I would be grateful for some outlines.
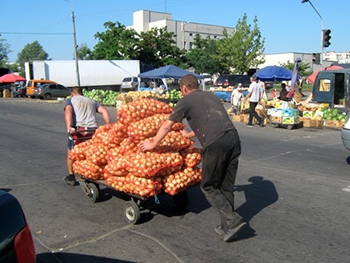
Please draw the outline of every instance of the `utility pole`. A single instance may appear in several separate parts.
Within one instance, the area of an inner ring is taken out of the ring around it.
[[[321,53],[320,58],[321,70],[323,67],[323,58],[324,46],[323,41],[324,43],[323,39],[324,31],[324,22],[322,17],[315,7],[314,6],[310,0],[302,0],[302,3],[310,2],[309,3],[314,10],[320,18],[321,20]]]
[[[78,55],[78,51],[77,49],[78,47],[76,39],[76,34],[75,21],[75,17],[73,8],[71,2],[68,0],[64,0],[70,4],[71,14],[72,24],[73,30],[73,34],[74,52],[75,66],[76,72],[76,76],[77,86],[80,87],[80,77],[79,70]]]
[[[78,47],[76,39],[75,19],[75,18],[73,9],[72,11],[71,9],[72,17],[71,15],[72,19],[73,33],[74,51],[75,64],[76,74],[77,86],[80,87],[80,77],[79,70],[78,55],[78,51],[77,49]]]

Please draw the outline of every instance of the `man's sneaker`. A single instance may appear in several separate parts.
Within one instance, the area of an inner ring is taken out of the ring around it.
[[[215,229],[215,232],[220,235],[224,235],[225,233],[222,228],[221,226],[217,226]]]
[[[235,227],[236,228],[228,229],[228,230],[224,235],[224,240],[225,242],[229,242],[236,238],[237,238],[237,237],[239,233],[246,225],[246,223],[244,222],[242,222]]]
[[[247,127],[253,127],[253,125],[251,124],[247,124]]]
[[[69,175],[63,178],[63,179],[68,185],[75,186],[77,185],[77,183],[75,179],[74,175]]]

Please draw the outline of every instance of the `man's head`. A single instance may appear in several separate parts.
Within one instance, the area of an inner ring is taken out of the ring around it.
[[[199,85],[198,81],[196,77],[190,74],[189,74],[185,76],[180,80],[180,88],[183,95],[187,94],[193,91],[194,90],[199,89]]]
[[[286,84],[284,83],[282,83],[281,86],[282,89],[286,89]]]
[[[82,95],[82,89],[79,87],[73,87],[71,90],[71,92],[72,96],[77,95]]]
[[[250,77],[251,82],[256,82],[256,78],[253,76]]]

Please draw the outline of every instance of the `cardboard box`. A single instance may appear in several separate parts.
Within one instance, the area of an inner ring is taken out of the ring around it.
[[[342,128],[344,124],[345,123],[338,120],[325,120],[325,127],[334,128]]]
[[[312,118],[314,115],[314,111],[303,111],[302,114],[303,117],[306,118]]]
[[[296,124],[300,123],[300,117],[296,116],[292,117],[282,117],[282,124]]]
[[[244,122],[248,123],[249,119],[249,114],[244,114],[242,115],[243,117],[243,122]]]
[[[232,115],[232,120],[235,122],[243,122],[244,120],[244,115]]]
[[[282,122],[282,118],[284,117],[280,116],[270,116],[269,118],[271,122],[272,123],[276,123],[281,124]]]
[[[12,93],[9,89],[4,89],[3,92],[3,98],[10,98]]]
[[[324,124],[323,126],[324,121],[323,120],[319,120],[307,118],[303,118],[301,121],[303,122],[303,127],[308,128],[323,128]]]

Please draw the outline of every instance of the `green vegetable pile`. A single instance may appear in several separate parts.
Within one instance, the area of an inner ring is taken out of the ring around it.
[[[119,94],[120,93],[115,91],[109,90],[99,90],[85,91],[84,89],[84,96],[91,98],[103,105],[108,106],[115,106],[117,101],[117,98]]]

